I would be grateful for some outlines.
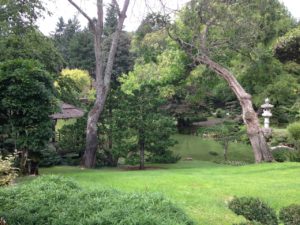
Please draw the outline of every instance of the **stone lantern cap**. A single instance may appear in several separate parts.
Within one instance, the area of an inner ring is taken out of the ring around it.
[[[270,105],[270,102],[269,98],[266,98],[265,100],[265,104],[261,105],[261,108],[266,109],[270,109],[274,107],[271,103]]]

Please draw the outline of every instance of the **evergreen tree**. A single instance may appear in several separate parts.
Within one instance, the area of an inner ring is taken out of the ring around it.
[[[20,162],[19,166],[23,174],[33,173],[37,173],[37,168],[39,159],[49,140],[52,135],[52,124],[49,115],[54,112],[56,106],[54,96],[53,80],[47,71],[45,71],[42,65],[36,61],[19,59],[15,60],[9,60],[0,64],[0,124],[0,131],[5,132],[0,136],[4,135],[5,139],[4,142],[8,141],[13,143],[12,149],[5,149],[12,151],[17,150],[20,157]]]

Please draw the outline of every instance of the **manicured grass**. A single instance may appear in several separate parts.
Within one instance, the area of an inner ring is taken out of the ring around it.
[[[173,151],[181,155],[183,160],[189,157],[193,158],[194,160],[209,161],[220,161],[224,159],[223,154],[223,150],[222,146],[218,143],[212,140],[203,139],[198,136],[184,135],[174,135],[174,137],[178,142],[178,144],[172,148]],[[228,160],[233,161],[238,161],[253,162],[254,160],[252,151],[250,146],[245,144],[237,143],[230,143],[228,151]],[[209,152],[215,152],[219,155],[213,155]]]
[[[251,196],[260,198],[268,203],[277,210],[292,203],[300,203],[300,163],[291,163],[253,164],[237,167],[212,163],[214,161],[219,161],[223,160],[223,149],[219,144],[211,140],[204,140],[197,136],[179,135],[174,136],[179,141],[177,145],[173,147],[173,151],[180,154],[183,158],[192,157],[193,161],[181,161],[177,164],[161,165],[156,165],[162,169],[139,171],[126,171],[119,168],[111,169],[107,168],[94,170],[81,169],[77,167],[64,167],[42,168],[40,174],[59,174],[64,176],[73,178],[84,188],[96,190],[95,189],[111,188],[127,192],[158,192],[163,194],[185,210],[199,225],[229,225],[244,221],[244,218],[237,216],[227,208],[227,202],[235,196]],[[241,144],[231,143],[229,149],[229,160],[253,162],[252,152],[250,146]],[[217,156],[210,154],[209,151],[218,152]],[[30,182],[30,180],[22,180],[22,182]]]
[[[256,164],[238,167],[228,166],[208,162],[196,161],[186,161],[171,165],[160,165],[166,169],[139,171],[125,171],[118,169],[108,169],[90,170],[73,167],[56,167],[41,170],[41,174],[60,174],[67,177],[72,177],[84,188],[92,189],[111,188],[131,192],[157,192],[162,193],[185,210],[190,216],[200,224],[207,225],[229,225],[245,220],[241,217],[238,217],[227,208],[227,202],[234,196],[250,196],[259,197],[268,203],[277,210],[284,206],[294,203],[300,203],[300,179],[298,179],[300,171],[300,163],[277,163],[256,165]]]

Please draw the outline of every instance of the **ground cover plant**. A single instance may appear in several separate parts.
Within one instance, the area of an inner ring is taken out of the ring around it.
[[[300,205],[293,204],[291,205],[286,207],[280,210],[279,216],[280,220],[284,222],[285,225],[293,225],[300,224]]]
[[[193,225],[194,223],[183,211],[161,195],[153,193],[142,193],[138,194],[132,193],[124,193],[111,189],[105,189],[90,191],[85,190],[81,188],[74,182],[69,179],[56,176],[44,176],[29,183],[10,188],[6,188],[0,189],[0,218],[3,218],[9,225],[17,225],[21,224],[32,225],[38,224],[42,225],[102,225],[129,225]]]
[[[242,215],[243,216],[250,221],[254,221],[259,222],[262,224],[269,225],[278,225],[278,220],[276,214],[276,212],[265,203],[259,199],[258,198],[248,197],[243,197],[239,198],[234,198],[229,204],[229,208],[238,215]]]

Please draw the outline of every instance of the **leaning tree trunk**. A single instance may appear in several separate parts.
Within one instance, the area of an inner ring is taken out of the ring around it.
[[[246,92],[236,79],[234,75],[228,70],[212,60],[206,56],[197,57],[196,61],[207,66],[221,77],[226,80],[230,87],[237,97],[242,108],[243,120],[247,128],[247,133],[251,143],[255,158],[255,160],[257,163],[265,161],[273,161],[273,158],[268,146],[262,130],[260,126],[258,118],[256,113],[253,108],[251,97],[251,95]]]

